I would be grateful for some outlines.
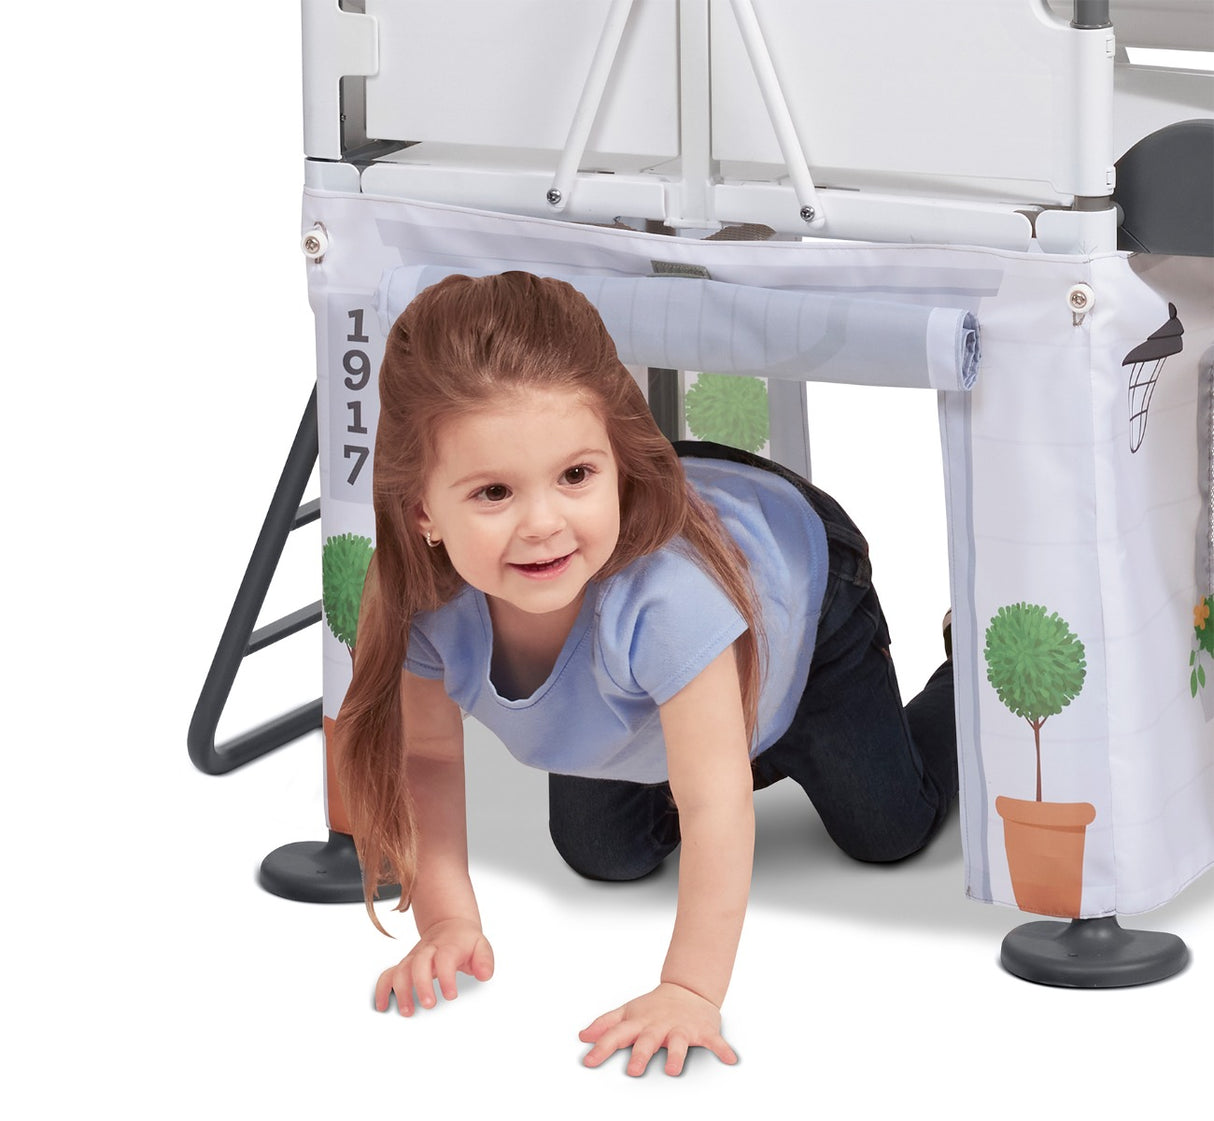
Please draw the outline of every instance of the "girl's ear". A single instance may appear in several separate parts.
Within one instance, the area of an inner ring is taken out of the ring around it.
[[[434,524],[423,501],[419,501],[413,509],[412,523],[417,526],[419,532],[423,535],[434,530]]]

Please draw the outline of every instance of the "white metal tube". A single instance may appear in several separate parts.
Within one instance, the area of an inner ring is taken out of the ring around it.
[[[681,196],[677,214],[667,214],[667,224],[675,229],[686,227],[704,229],[720,227],[710,214],[710,187],[717,178],[711,150],[711,120],[709,28],[708,0],[679,0],[679,117]]]
[[[585,150],[619,47],[623,32],[633,5],[633,0],[613,0],[604,25],[570,128],[569,132],[548,196],[549,205],[556,211],[562,211],[567,205],[578,168]]]
[[[807,163],[751,0],[731,0],[732,9],[795,193],[803,214],[812,213],[806,224],[819,228],[824,222],[824,217]]]

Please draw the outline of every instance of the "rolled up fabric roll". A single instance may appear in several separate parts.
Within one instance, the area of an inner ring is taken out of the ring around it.
[[[547,273],[576,287],[597,308],[624,364],[650,367],[801,380],[956,391],[973,388],[980,357],[978,320],[965,309],[876,300],[846,294],[763,288],[690,277],[652,276],[630,277]],[[404,266],[385,271],[375,300],[386,329],[419,291],[450,275],[486,275],[488,271],[435,266]]]

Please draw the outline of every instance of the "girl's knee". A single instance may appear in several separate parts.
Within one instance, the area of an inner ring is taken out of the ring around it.
[[[584,878],[608,882],[625,882],[640,879],[650,874],[658,868],[668,853],[648,851],[641,845],[623,846],[615,845],[603,836],[568,834],[553,828],[550,822],[550,835],[558,853],[568,866]]]
[[[921,851],[928,837],[924,837],[910,843],[901,838],[881,839],[866,843],[841,846],[847,855],[858,862],[880,864],[891,864],[905,859]]]
[[[890,864],[904,860],[922,851],[938,830],[940,814],[936,814],[926,821],[906,822],[893,829],[886,823],[884,828],[873,828],[857,836],[853,835],[842,840],[835,838],[840,848],[851,858],[863,863]]]

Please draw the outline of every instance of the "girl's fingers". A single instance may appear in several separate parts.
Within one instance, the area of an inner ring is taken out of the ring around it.
[[[583,1058],[583,1064],[588,1067],[596,1067],[606,1060],[613,1052],[615,1048],[608,1045],[601,1037]],[[585,1043],[590,1041],[582,1039]]]
[[[600,1065],[616,1051],[634,1045],[639,1035],[640,1028],[632,1023],[621,1023],[604,1031],[583,1061],[586,1066],[595,1067]]]
[[[401,1015],[408,1016],[413,1013],[412,994],[412,987],[408,980],[408,974],[405,961],[401,964],[383,972],[377,982],[375,997],[375,1008],[382,1013],[388,1011],[392,994],[395,990],[398,1009]]]
[[[481,981],[486,981],[492,977],[495,963],[492,949],[486,938],[481,937],[478,941],[472,953],[470,962],[472,975]]]
[[[452,1000],[457,997],[457,972],[463,972],[483,982],[491,979],[494,969],[494,960],[492,950],[487,940],[481,937],[469,954],[465,955],[461,949],[451,948],[440,950],[435,954],[433,970],[444,999]]]
[[[435,952],[433,948],[427,947],[417,954],[412,963],[412,977],[413,985],[417,992],[418,1000],[422,1007],[429,1008],[433,1007],[437,1001],[434,995]]]
[[[585,1067],[598,1067],[619,1049],[631,1048],[631,1054],[626,1070],[630,1076],[638,1077],[644,1073],[654,1054],[665,1046],[667,1053],[664,1069],[666,1074],[676,1076],[682,1073],[693,1039],[680,1030],[660,1031],[652,1028],[643,1029],[634,1022],[623,1022],[623,1009],[618,1009],[601,1017],[580,1033],[581,1041],[595,1044],[583,1059]],[[737,1064],[738,1057],[732,1048],[718,1032],[696,1039],[695,1044],[710,1050],[721,1061],[729,1065]]]
[[[375,987],[374,1004],[377,1011],[384,1012],[388,1010],[392,987],[391,975],[393,971],[389,970],[383,972],[378,979]]]
[[[437,979],[442,996],[447,1000],[453,1000],[458,996],[456,977],[457,970],[460,964],[459,952],[447,950],[436,952],[433,963],[433,975]]]
[[[394,992],[401,1015],[411,1016],[415,1010],[415,1003],[424,1008],[433,1008],[437,1003],[434,986],[436,979],[443,998],[449,1000],[457,998],[457,972],[469,973],[483,982],[491,977],[494,970],[493,952],[487,940],[481,937],[474,942],[470,951],[457,945],[440,945],[433,942],[422,942],[397,965],[381,973],[375,986],[374,1007],[384,1013],[389,1007]]]
[[[631,1076],[636,1077],[643,1075],[652,1057],[663,1044],[663,1036],[659,1033],[645,1032],[640,1034],[632,1045],[631,1056],[625,1071]]]
[[[579,1039],[584,1042],[591,1043],[597,1042],[604,1032],[621,1022],[625,1014],[624,1008],[620,1007],[597,1018],[579,1033]]]
[[[738,1059],[737,1055],[723,1037],[718,1034],[709,1038],[703,1045],[709,1049],[723,1062],[729,1065],[737,1064]]]
[[[667,1053],[664,1069],[668,1075],[676,1076],[682,1073],[691,1044],[688,1037],[678,1032],[672,1032],[667,1037],[656,1031],[639,1032],[635,1027],[626,1024],[605,1030],[583,1061],[587,1067],[598,1067],[618,1050],[632,1048],[626,1071],[629,1076],[638,1077],[644,1074],[652,1058],[663,1046]],[[702,1044],[724,1062],[731,1065],[737,1062],[737,1056],[721,1036],[707,1037]]]
[[[681,1075],[689,1048],[689,1042],[686,1037],[678,1033],[672,1033],[666,1042],[667,1052],[667,1057],[665,1065],[665,1073],[672,1076]]]

